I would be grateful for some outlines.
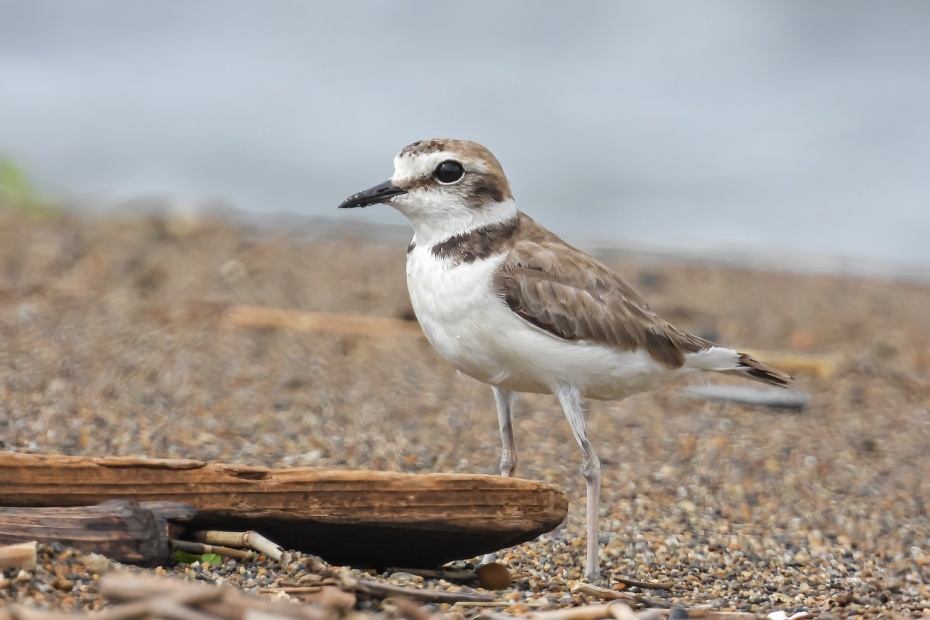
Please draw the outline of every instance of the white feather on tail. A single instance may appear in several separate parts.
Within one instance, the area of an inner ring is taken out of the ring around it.
[[[711,347],[687,356],[685,367],[702,370],[741,375],[767,384],[784,387],[793,379],[790,375],[756,360],[747,354],[722,347]]]

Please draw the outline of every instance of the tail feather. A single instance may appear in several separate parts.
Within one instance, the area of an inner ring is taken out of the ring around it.
[[[743,353],[738,353],[738,366],[734,371],[749,377],[768,384],[782,387],[786,387],[793,377],[784,372],[756,360],[747,354]]]

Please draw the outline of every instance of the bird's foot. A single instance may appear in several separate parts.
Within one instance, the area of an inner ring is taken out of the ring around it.
[[[602,579],[600,569],[598,565],[592,566],[588,565],[585,569],[584,576],[584,580],[590,583],[595,584],[599,583]]]

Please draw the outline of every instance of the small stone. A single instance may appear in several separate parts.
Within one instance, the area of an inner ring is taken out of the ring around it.
[[[480,567],[477,572],[478,579],[481,587],[491,590],[498,590],[506,588],[512,583],[513,579],[512,575],[509,570],[500,563],[494,562]]]
[[[423,577],[406,572],[399,571],[397,572],[391,573],[390,578],[395,581],[399,583],[418,583],[423,581]]]

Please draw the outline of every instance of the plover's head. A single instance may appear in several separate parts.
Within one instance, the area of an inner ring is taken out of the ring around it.
[[[456,233],[513,217],[516,211],[509,185],[500,164],[489,150],[477,143],[465,140],[447,139],[433,139],[415,142],[404,148],[394,159],[395,170],[390,180],[347,198],[338,208],[364,207],[379,203],[391,205],[402,213],[411,221],[418,236],[441,236]]]

